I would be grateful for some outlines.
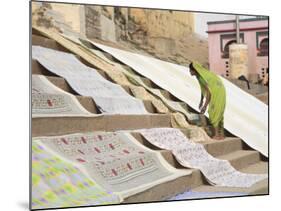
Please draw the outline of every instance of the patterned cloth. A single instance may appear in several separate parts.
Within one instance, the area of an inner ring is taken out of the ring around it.
[[[184,134],[178,129],[168,128],[156,128],[152,129],[147,129],[139,130],[144,137],[151,143],[156,146],[160,148],[172,151],[176,158],[183,166],[191,168],[196,168],[200,170],[209,182],[210,184],[214,185],[230,187],[236,187],[247,188],[262,180],[268,178],[267,174],[249,174],[240,172],[233,168],[230,163],[226,160],[221,160],[214,157],[207,152],[202,144],[195,143],[186,138]]]
[[[135,98],[130,95],[119,85],[112,83],[101,76],[98,71],[85,65],[78,60],[73,54],[62,52],[51,49],[46,48],[39,46],[32,46],[32,58],[35,59],[48,70],[66,79],[72,88],[78,93],[83,96],[88,96],[93,98],[99,109],[102,113],[115,114],[148,114],[141,100]]]
[[[107,191],[99,186],[91,179],[81,172],[81,170],[69,162],[63,160],[54,154],[48,152],[43,145],[33,141],[32,144],[32,209],[53,208],[77,206],[111,204],[120,203],[121,201],[119,197],[111,192]]]
[[[161,183],[166,182],[191,173],[189,170],[180,171],[175,169],[164,160],[160,153],[150,150],[137,142],[133,137],[126,133],[122,132],[117,133],[109,132],[95,132],[93,133],[83,133],[51,137],[42,137],[34,138],[34,140],[45,145],[53,151],[77,164],[81,165],[86,170],[90,177],[94,179],[98,184],[107,189],[119,194],[124,198],[130,196]]]
[[[55,86],[45,77],[41,75],[32,75],[32,117],[53,116],[61,116],[59,115],[68,116],[86,116],[93,115],[86,110],[78,101],[74,96],[62,90]]]

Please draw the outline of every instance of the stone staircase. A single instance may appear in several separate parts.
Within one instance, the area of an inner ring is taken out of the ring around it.
[[[97,131],[104,130],[104,131],[129,130],[144,128],[167,127],[171,127],[171,114],[158,114],[150,101],[144,101],[144,105],[151,114],[143,115],[108,115],[96,117],[45,117],[32,119],[32,136],[42,136],[57,135],[81,132]],[[183,176],[172,181],[158,185],[145,191],[129,197],[125,199],[123,203],[129,203],[155,201],[165,200],[171,197],[190,189],[200,192],[214,192],[218,191],[231,192],[244,192],[250,194],[268,194],[268,181],[267,179],[255,184],[250,188],[235,188],[217,187],[209,185],[204,177],[198,169],[192,169],[192,174],[187,176]],[[233,167],[240,171],[250,173],[268,173],[268,160],[258,152],[252,149],[248,146],[240,139],[229,134],[223,141],[207,141],[202,143],[207,151],[216,158],[228,160]],[[47,70],[36,61],[31,61],[32,74],[36,74],[45,75],[52,83],[65,91],[75,95],[81,104],[91,113],[98,114],[99,112],[92,98],[78,95],[67,83],[64,79],[53,74]],[[132,132],[132,135],[142,144],[151,149],[160,151],[166,161],[176,168],[181,169],[186,168],[179,164],[171,152],[167,150],[162,150],[152,145],[147,141],[137,132]],[[59,45],[54,41],[38,35],[32,34],[32,44],[63,51],[68,51]],[[179,101],[167,91],[161,90],[165,97],[172,100]],[[143,81],[150,86],[159,89],[159,87],[147,78],[143,78]],[[110,79],[103,71],[99,70],[100,74],[109,81]],[[182,129],[183,133],[188,136],[187,129]],[[122,86],[130,94],[129,87]],[[184,102],[183,105],[190,109]]]

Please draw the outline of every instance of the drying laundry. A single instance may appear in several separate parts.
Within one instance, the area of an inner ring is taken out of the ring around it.
[[[130,134],[123,132],[114,133],[116,132],[93,132],[95,133],[75,134],[52,137],[40,137],[33,139],[37,142],[43,144],[60,155],[84,167],[89,175],[103,187],[116,193],[120,194],[124,198],[135,194],[154,186],[177,178],[184,175],[188,175],[192,172],[188,170],[176,170],[165,161],[159,152],[156,152],[149,149],[138,143]]]
[[[62,116],[95,116],[85,109],[74,96],[62,90],[54,85],[45,77],[41,75],[32,75],[32,117],[39,117]]]
[[[209,182],[210,184],[219,186],[232,187],[236,187],[249,188],[254,184],[258,182],[267,178],[267,174],[249,174],[240,172],[233,168],[230,163],[226,160],[221,160],[214,157],[207,152],[202,144],[195,143],[186,138],[184,134],[178,129],[168,128],[156,128],[152,129],[145,129],[139,130],[144,137],[152,144],[160,148],[172,151],[179,163],[186,167],[195,168],[200,169],[200,170]]]
[[[80,62],[74,55],[38,46],[32,46],[32,55],[33,59],[35,59],[48,70],[66,79],[72,88],[78,93],[84,96],[89,96],[93,98],[102,112],[112,114],[145,114],[149,113],[146,111],[142,101],[131,96],[119,85],[110,82],[103,78],[95,69],[88,67]]]
[[[162,88],[168,91],[176,97],[189,105],[189,106],[198,111],[198,104],[199,106],[201,92],[198,82],[190,75],[187,67],[163,61],[150,57],[110,47],[92,42],[92,44],[110,54],[123,63],[127,65],[140,74],[148,78]],[[224,117],[224,122],[225,128],[235,135],[243,139],[251,147],[259,151],[266,156],[268,155],[268,106],[249,94],[245,92],[227,80],[221,77],[226,90],[227,99]]]

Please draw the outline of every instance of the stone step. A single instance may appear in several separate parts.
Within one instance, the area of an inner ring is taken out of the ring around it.
[[[41,65],[38,61],[34,60],[32,60],[32,74],[37,74],[46,76],[51,82],[60,88],[66,91],[76,95],[78,94],[73,90],[63,78],[59,77],[51,72]],[[148,112],[152,113],[156,113],[157,111],[155,107],[153,105],[151,101],[147,100],[143,100]],[[99,74],[105,78],[106,80],[110,80],[108,76],[107,76],[105,72],[101,71],[98,70]],[[133,96],[129,87],[127,86],[122,86],[127,92],[129,94]],[[182,105],[183,109],[184,107],[187,111],[189,108],[186,103],[182,102],[179,102]],[[162,90],[161,91],[169,93],[166,91]]]
[[[106,115],[94,117],[72,117],[32,118],[32,136],[43,136],[58,135],[81,132],[100,131],[132,130],[136,129],[160,127],[171,127],[169,114],[150,114],[146,115]],[[216,157],[229,160],[232,165],[239,170],[251,173],[255,171],[258,173],[262,170],[266,170],[267,162],[261,161],[260,153],[250,150],[245,150],[243,142],[238,138],[231,137],[221,141],[204,142],[203,145],[209,153]],[[193,174],[181,177],[169,182],[155,186],[141,193],[132,196],[125,199],[123,203],[147,202],[164,200],[191,188],[195,190],[201,190],[216,188],[207,184],[206,180],[202,175],[200,171],[196,169],[191,169]],[[77,95],[71,88],[64,79],[58,77],[47,70],[36,61],[32,60],[32,73],[45,75],[53,84],[70,93]],[[165,150],[161,150],[144,140],[141,135],[137,133],[132,133],[141,143],[150,148],[155,150],[159,150],[164,158],[173,166],[179,169],[185,168],[180,165],[170,151]],[[32,44],[68,52],[67,50],[52,40],[36,35],[32,35]],[[93,113],[98,113],[95,103],[90,97],[76,96],[80,103],[88,110]],[[163,90],[150,80],[142,77],[144,82],[153,88],[160,89],[166,98],[172,100],[179,101],[167,91]],[[268,185],[267,180],[263,180],[252,189],[247,191],[255,193],[264,193]],[[148,112],[155,113],[154,109],[150,102],[143,101]],[[109,80],[109,78],[103,71],[97,70],[105,79]],[[129,93],[128,87],[123,87],[128,93]],[[184,102],[182,106],[187,106]]]
[[[264,194],[268,194],[269,192],[268,186],[269,187],[268,179],[265,179],[253,185],[252,187],[248,188],[237,188],[221,187],[213,186],[205,184],[192,189],[192,191],[201,192],[237,192],[246,193],[250,195]],[[268,162],[261,161],[261,162],[256,163],[239,170],[240,171],[246,173],[259,174],[268,173]]]
[[[217,156],[228,154],[233,152],[241,150],[245,147],[241,139],[234,137],[228,137],[223,140],[215,141],[217,140],[202,142],[200,143],[203,144],[206,150],[212,155],[216,157]],[[160,150],[161,149],[153,145],[144,138],[140,133],[136,132],[132,132],[131,134],[142,144],[152,149],[156,150]],[[187,131],[187,129],[182,129],[183,133],[188,137],[186,132],[183,131]]]
[[[32,35],[32,44],[34,45],[38,45],[61,51],[65,51],[68,52],[68,51],[54,41],[50,39],[40,36],[36,35]],[[150,80],[144,77],[142,77],[142,79],[145,83],[149,84],[150,87],[155,88],[160,90],[163,95],[164,96],[169,100],[175,101],[181,104],[181,105],[185,110],[194,112],[193,111],[195,110],[190,109],[190,108],[186,103],[182,102],[177,98],[171,94],[167,91],[162,89]],[[36,60],[32,59],[32,74],[41,74],[47,76],[56,76],[55,74],[49,71],[45,68],[38,62]],[[110,78],[104,71],[96,69],[99,73],[101,75],[107,80],[113,82]],[[125,86],[122,87],[128,92],[128,93],[132,95],[132,94],[129,88]],[[85,62],[78,57],[79,60],[87,65]],[[155,107],[154,110],[156,110]]]
[[[69,50],[68,50],[59,44],[55,41],[45,37],[38,35],[32,34],[32,45],[39,45],[43,47],[50,48],[56,50],[67,52],[69,52]]]
[[[244,145],[241,139],[236,137],[226,137],[225,139],[221,140],[214,140],[203,142],[202,143],[207,151],[214,156],[218,156],[230,153],[238,150],[242,150],[244,146]]]
[[[48,117],[32,118],[32,137],[39,136],[44,136],[59,135],[82,132],[101,131],[131,130],[146,128],[167,127],[171,127],[170,119],[170,115],[166,114],[150,114],[146,115],[103,115],[95,117]]]
[[[193,191],[210,192],[214,191],[233,192],[243,192],[251,194],[267,194],[268,185],[268,181],[267,179],[255,184],[250,188],[237,188],[217,187],[209,185],[206,179],[198,169],[192,169],[192,174],[188,176],[181,177],[173,181],[167,183],[161,184],[155,187],[125,199],[123,203],[143,202],[150,201],[154,201],[165,200],[180,193],[180,190],[184,191],[192,189]],[[146,146],[155,150],[159,150],[167,162],[173,166],[178,169],[184,169],[184,167],[179,164],[170,151],[166,150],[160,150],[155,147],[151,147],[151,145],[147,145],[139,136],[141,135],[137,133],[132,133],[133,136],[137,138],[140,142],[145,144]],[[267,162],[261,161],[241,169],[239,170],[246,173],[267,173]],[[235,155],[228,156],[230,163],[232,164],[236,162],[246,154],[241,152],[234,156]]]
[[[259,152],[252,150],[245,150],[239,149],[243,147],[242,146],[241,142],[237,139],[233,138],[228,138],[225,142],[210,144],[204,144],[204,146],[210,154],[219,159],[228,160],[235,169],[239,170],[245,168],[250,165],[252,165],[261,161],[262,161],[262,157]],[[173,166],[177,168],[183,168],[183,166],[177,162],[171,151],[165,150],[163,150],[153,145],[149,142],[145,140],[141,134],[136,132],[135,132],[130,133],[142,144],[154,150],[159,150],[161,151],[163,156],[167,161],[169,163]],[[222,147],[226,149],[226,151],[221,150],[221,152],[220,153],[216,152],[215,148],[216,149],[218,149],[221,143]],[[228,141],[232,144],[233,148],[226,148],[222,146],[227,144]],[[238,145],[234,144],[235,141],[239,143]],[[221,155],[217,156],[219,155],[218,154],[223,154]]]
[[[198,186],[198,185],[202,185],[200,177],[202,177],[200,171],[196,170],[192,170],[192,174],[191,175],[183,176],[171,181],[157,185],[147,190],[129,197],[124,199],[123,204],[132,203],[145,202],[162,201],[173,196],[185,191],[186,189]]]
[[[31,71],[29,71],[33,74],[36,74],[48,76],[57,76],[57,75],[51,72],[44,67],[38,62],[36,60],[32,59],[31,64]]]
[[[239,150],[223,155],[217,156],[217,158],[231,161],[232,166],[237,169],[241,169],[253,164],[257,163],[257,162],[261,161],[262,158],[259,152],[252,150]]]
[[[85,96],[81,96],[74,90],[71,87],[66,81],[65,79],[58,77],[50,76],[46,76],[48,80],[54,84],[56,86],[63,90],[76,96],[79,101],[86,109],[92,113],[100,113],[97,108],[95,101],[90,97]],[[143,100],[143,103],[146,109],[149,113],[157,113],[157,111],[155,107],[153,105],[151,101],[147,100]],[[130,92],[130,91],[128,87],[123,87],[129,94]]]

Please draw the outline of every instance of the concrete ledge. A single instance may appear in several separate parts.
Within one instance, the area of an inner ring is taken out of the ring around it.
[[[208,148],[211,149],[209,153],[215,157],[219,159],[221,159],[228,160],[234,168],[238,169],[236,170],[242,169],[248,166],[256,163],[261,162],[261,156],[259,152],[251,150],[242,150],[242,145],[241,141],[240,141],[236,139],[229,139],[224,142],[219,142],[211,144],[204,144],[204,147],[208,149]],[[159,150],[168,163],[177,168],[186,168],[181,165],[181,164],[177,162],[176,158],[173,155],[171,151],[161,149],[153,145],[144,138],[141,134],[136,132],[132,132],[131,134],[142,144],[151,149],[155,150]],[[224,154],[222,155],[218,156],[215,154],[219,154],[219,153],[215,151],[220,148],[221,145],[222,150],[219,152]],[[229,141],[230,143],[230,147],[225,151],[223,150],[228,143]],[[235,142],[239,143],[237,145],[233,144]]]
[[[96,114],[100,113],[94,101],[91,97],[77,96],[76,97],[79,102],[85,109],[94,114]]]
[[[226,154],[231,153],[238,150],[242,150],[243,148],[243,142],[238,138],[234,138],[230,137],[223,140],[217,141],[207,141],[202,143],[207,151],[212,155],[215,156],[225,155]],[[144,138],[141,134],[136,132],[132,132],[131,134],[142,144],[152,149],[157,150],[161,150],[161,149],[153,145]],[[182,129],[183,132],[186,129]],[[187,134],[185,133],[184,133],[185,135]]]
[[[145,202],[162,201],[187,190],[190,188],[195,187],[202,184],[200,181],[200,172],[197,170],[193,170],[192,174],[187,176],[180,177],[174,180],[155,186],[145,191],[129,197],[124,199],[124,204],[128,203]]]
[[[164,127],[170,127],[170,115],[163,114],[151,115],[106,115],[94,117],[52,117],[32,118],[32,136],[46,136],[68,134],[81,132],[102,131],[130,130],[137,129],[145,128]]]
[[[261,156],[259,152],[252,150],[238,150],[231,153],[219,156],[216,158],[222,159],[229,160],[234,168],[239,169],[237,170],[244,168],[248,166],[256,163],[260,161],[261,161]]]
[[[193,191],[206,192],[240,192],[247,193],[250,195],[260,195],[260,194],[264,195],[269,193],[268,186],[269,182],[267,178],[253,185],[252,187],[248,188],[235,188],[223,187],[219,187],[208,185],[204,185],[194,188]],[[239,170],[239,171],[247,173],[252,173],[257,174],[268,173],[268,163],[266,162],[261,162],[263,161],[250,165],[244,168]]]
[[[243,149],[243,143],[241,139],[232,137],[228,137],[223,140],[218,140],[207,141],[202,143],[207,151],[214,156],[218,156],[230,153],[234,151],[241,150]]]

